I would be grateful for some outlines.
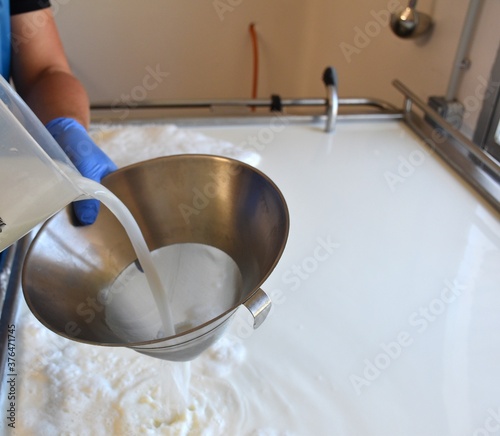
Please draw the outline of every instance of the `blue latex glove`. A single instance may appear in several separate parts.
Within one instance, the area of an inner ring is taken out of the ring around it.
[[[83,126],[74,119],[61,117],[53,120],[48,123],[46,127],[82,175],[99,183],[103,177],[117,169],[117,167],[110,159],[92,140]],[[96,220],[99,209],[99,202],[96,200],[81,200],[73,203],[73,207],[76,217],[80,224],[85,225],[91,224]]]

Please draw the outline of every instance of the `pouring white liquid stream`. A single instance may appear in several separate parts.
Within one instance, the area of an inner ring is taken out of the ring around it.
[[[168,294],[161,281],[161,280],[143,236],[137,223],[127,207],[110,191],[102,185],[89,179],[66,173],[71,181],[87,195],[100,201],[113,213],[123,226],[130,240],[135,251],[148,283],[157,306],[162,321],[164,337],[175,336],[175,329],[172,315],[168,299]]]
[[[88,195],[100,201],[113,213],[123,226],[134,248],[154,298],[162,322],[164,337],[175,335],[175,329],[167,292],[163,285],[160,277],[139,227],[129,210],[112,192],[100,184],[89,179],[69,174],[69,179]],[[188,406],[190,379],[190,362],[180,362],[172,363],[168,366],[160,360],[157,364],[161,391],[160,395],[164,402],[165,412],[174,413],[169,419],[175,419],[183,414]]]

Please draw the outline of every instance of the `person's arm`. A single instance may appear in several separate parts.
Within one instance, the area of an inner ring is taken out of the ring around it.
[[[71,72],[50,8],[11,16],[12,47],[11,74],[16,90],[46,127],[82,175],[98,182],[109,173],[114,171],[118,168],[94,142],[87,133],[90,118],[89,101],[85,90],[79,81]],[[82,224],[92,224],[97,217],[100,203],[96,200],[82,200],[72,204],[78,221]]]
[[[66,117],[75,119],[87,129],[89,124],[89,103],[86,91],[72,73],[67,60],[50,7],[31,12],[14,15],[11,19],[12,43],[12,77],[15,88],[44,124],[58,117]]]

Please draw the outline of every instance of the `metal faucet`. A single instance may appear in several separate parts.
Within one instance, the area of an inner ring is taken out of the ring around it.
[[[323,74],[323,81],[326,87],[327,93],[327,100],[326,98],[327,105],[326,116],[327,114],[325,130],[327,132],[334,132],[338,113],[338,107],[339,103],[337,85],[338,83],[336,70],[331,67],[327,67]]]

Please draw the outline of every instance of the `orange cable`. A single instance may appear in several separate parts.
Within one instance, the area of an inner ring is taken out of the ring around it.
[[[251,23],[249,27],[250,34],[252,42],[253,52],[253,66],[252,89],[252,93],[251,97],[254,99],[257,99],[258,87],[259,59],[257,34],[255,28],[255,24]],[[251,110],[255,111],[255,105]]]

